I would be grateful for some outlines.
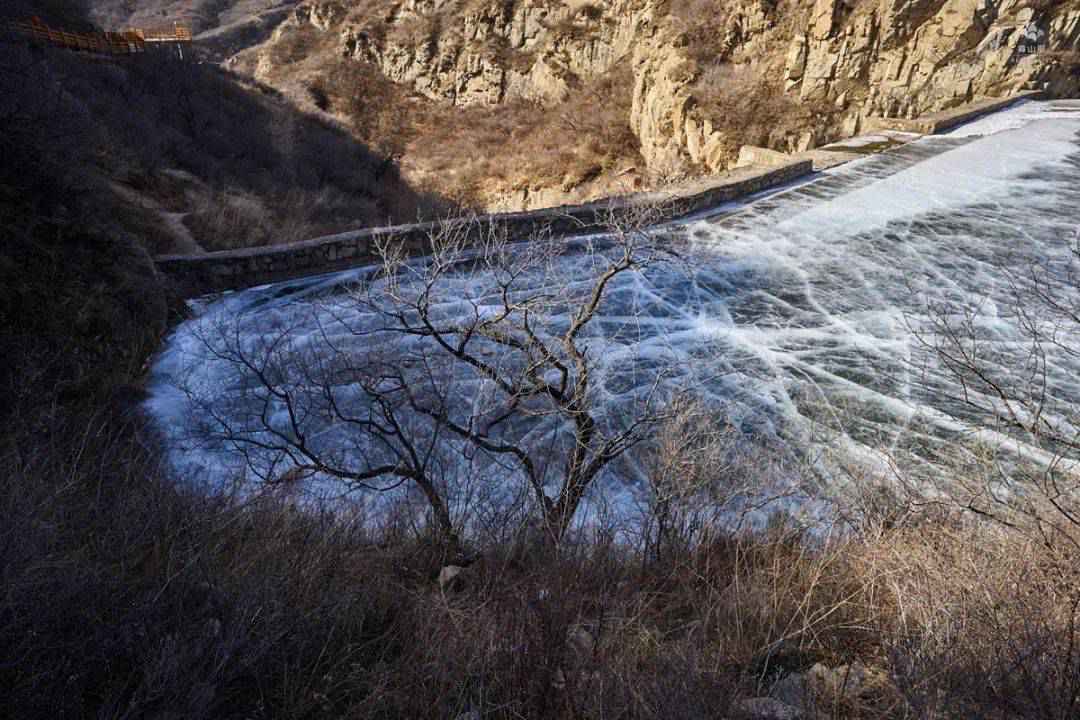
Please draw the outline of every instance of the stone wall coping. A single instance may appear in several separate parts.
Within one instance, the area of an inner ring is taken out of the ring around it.
[[[276,255],[345,241],[425,233],[443,223],[504,224],[508,226],[525,223],[540,225],[562,219],[592,220],[606,212],[630,209],[654,203],[672,203],[678,205],[680,200],[690,201],[731,190],[737,193],[724,199],[734,199],[766,188],[758,187],[746,193],[737,192],[742,185],[754,180],[763,180],[768,188],[788,182],[812,171],[811,162],[799,159],[777,167],[753,167],[735,168],[719,176],[694,180],[658,190],[608,198],[579,204],[570,204],[533,210],[448,218],[443,220],[357,229],[296,242],[195,254],[167,254],[154,257],[155,263],[168,264],[189,261],[200,263]],[[670,220],[688,213],[675,210]]]
[[[660,203],[664,222],[690,216],[700,211],[788,184],[813,172],[813,161],[795,158],[782,167],[737,169],[720,176],[700,179],[661,190],[611,198],[588,203],[529,211],[482,215],[413,224],[362,229],[286,244],[192,255],[165,255],[154,258],[157,268],[178,296],[190,297],[349,269],[378,261],[377,240],[392,237],[408,254],[421,255],[427,252],[429,234],[442,223],[460,223],[467,233],[481,235],[493,226],[504,227],[509,234],[523,239],[540,230],[563,236],[571,236],[604,231],[607,220],[623,220],[638,208]]]
[[[567,235],[601,231],[605,215],[627,213],[649,204],[660,203],[665,207],[665,222],[687,216],[712,205],[740,198],[788,183],[813,172],[812,162],[800,158],[780,167],[736,169],[721,176],[693,181],[663,190],[640,193],[581,204],[517,212],[481,215],[402,225],[359,229],[292,243],[190,255],[163,255],[153,258],[160,272],[185,286],[181,292],[185,295],[254,285],[295,276],[331,271],[361,264],[373,256],[374,243],[378,238],[394,237],[421,246],[428,233],[444,222],[465,224],[481,230],[496,224],[523,235],[544,228]]]
[[[1017,93],[1001,98],[981,98],[954,108],[911,119],[901,118],[871,118],[867,120],[868,129],[888,129],[931,134],[941,133],[964,123],[982,116],[1005,108],[1020,101],[1040,99],[1044,94],[1042,90],[1032,90]]]

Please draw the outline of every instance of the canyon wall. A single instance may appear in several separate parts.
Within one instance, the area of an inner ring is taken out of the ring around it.
[[[930,0],[885,0],[847,4],[840,0],[817,0],[795,16],[770,15],[751,0],[732,32],[736,38],[726,57],[749,68],[754,90],[779,86],[778,92],[817,112],[798,133],[763,143],[784,151],[802,150],[859,132],[868,117],[912,117],[956,106],[982,96],[1003,96],[1023,89],[1044,88],[1055,95],[1076,95],[1080,86],[1075,57],[1080,41],[1080,3],[1043,3],[1041,11],[1020,0]],[[668,174],[697,166],[713,171],[728,167],[732,158],[723,141],[732,128],[718,131],[710,117],[724,114],[725,108],[706,108],[694,92],[704,73],[700,67],[690,72],[678,58],[687,46],[677,29],[660,24],[634,48],[635,89],[631,125],[641,141],[641,152],[650,166]]]
[[[468,111],[530,102],[536,114],[566,112],[566,102],[620,103],[620,118],[634,135],[638,159],[632,170],[647,185],[724,170],[735,163],[741,144],[756,144],[787,152],[806,149],[858,132],[870,117],[910,117],[944,109],[975,99],[1039,87],[1061,96],[1080,91],[1080,0],[599,0],[592,2],[577,0],[318,0],[301,4],[263,47],[253,49],[248,61],[256,77],[275,84],[272,48],[298,32],[315,32],[316,44],[338,57],[373,68],[385,79],[428,102]],[[574,92],[617,70],[631,74],[620,97],[574,96]],[[564,179],[558,187],[532,187],[531,192],[551,200],[580,199]]]

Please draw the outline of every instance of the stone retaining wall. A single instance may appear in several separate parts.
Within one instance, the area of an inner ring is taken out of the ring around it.
[[[990,98],[966,104],[962,106],[914,119],[894,118],[868,118],[865,129],[869,132],[880,130],[893,130],[923,134],[935,134],[943,132],[984,115],[1001,110],[1019,101],[1039,99],[1043,95],[1042,91],[1036,90],[1018,93],[1004,98]]]
[[[428,237],[436,225],[425,223],[353,231],[296,243],[198,255],[172,255],[155,257],[157,267],[183,298],[233,289],[238,289],[310,275],[346,269],[375,261],[377,242],[388,240],[400,243],[409,254],[425,254],[429,248]],[[793,181],[813,172],[812,161],[803,160],[780,167],[738,169],[720,177],[668,192],[644,193],[601,202],[524,212],[480,216],[465,220],[455,220],[464,231],[479,237],[495,226],[502,228],[513,238],[525,239],[539,232],[548,232],[558,235],[576,235],[603,230],[609,219],[628,219],[636,209],[648,204],[658,204],[663,210],[665,219],[675,219]]]
[[[425,254],[434,224],[415,224],[354,231],[291,244],[205,254],[160,256],[155,259],[158,269],[181,296],[188,297],[231,289],[237,289],[358,266],[375,261],[377,242],[388,239],[401,244],[411,254]],[[643,204],[659,204],[671,220],[787,183],[813,172],[812,160],[803,158],[775,167],[740,167],[718,178],[708,178],[665,192],[643,193],[593,203],[523,212],[487,215],[457,222],[468,232],[481,236],[497,224],[515,238],[525,239],[540,231],[561,235],[573,235],[601,231],[609,218],[625,218]],[[939,133],[1022,100],[1037,99],[1044,93],[1036,90],[1001,98],[989,98],[916,119],[868,118],[866,131],[895,130],[925,134]],[[770,155],[769,162],[780,163],[779,159]]]
[[[791,161],[791,155],[783,152],[759,146],[743,145],[740,149],[736,167],[772,167],[784,165]]]

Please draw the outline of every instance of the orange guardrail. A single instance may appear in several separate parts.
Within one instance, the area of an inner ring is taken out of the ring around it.
[[[189,27],[177,23],[170,29],[147,29],[131,28],[126,32],[132,32],[137,34],[147,42],[192,42],[192,35]]]
[[[36,42],[72,50],[111,55],[131,55],[145,52],[147,44],[171,43],[186,44],[193,42],[190,27],[176,23],[171,29],[146,29],[132,28],[117,32],[72,32],[50,27],[36,18],[30,21],[7,22],[3,27],[9,31],[29,37]]]

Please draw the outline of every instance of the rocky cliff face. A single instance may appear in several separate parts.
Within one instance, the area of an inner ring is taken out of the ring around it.
[[[798,93],[801,100],[828,100],[850,108],[847,121],[853,126],[866,116],[909,117],[959,104],[983,95],[1000,95],[1026,88],[1049,86],[1053,92],[1076,93],[1078,77],[1070,73],[1055,52],[1077,51],[1080,40],[1080,2],[1039,3],[1028,0],[948,0],[944,2],[889,0],[861,5],[846,19],[841,0],[817,0],[807,29],[792,39],[785,71],[786,91]]]
[[[1079,91],[1080,0],[595,0],[318,0],[301,4],[260,52],[254,73],[274,82],[270,49],[297,33],[312,32],[337,56],[375,69],[382,77],[433,103],[469,111],[531,102],[536,113],[564,112],[566,102],[581,102],[581,89],[617,70],[630,72],[629,98],[591,98],[590,103],[620,102],[627,110],[622,118],[637,141],[638,167],[631,168],[648,183],[721,170],[734,163],[741,143],[759,144],[785,151],[805,149],[859,131],[873,116],[908,117],[947,108],[985,95],[998,95],[1041,86],[1061,95]],[[564,181],[559,189],[532,187],[533,197],[578,199]],[[506,194],[493,204],[507,206]]]
[[[1080,44],[1080,2],[1036,3],[1014,0],[878,0],[849,3],[839,0],[821,0],[788,8],[786,13],[745,0],[746,4],[728,21],[727,44],[718,44],[719,63],[745,68],[746,92],[771,93],[814,111],[806,123],[780,135],[767,136],[763,144],[785,151],[801,150],[858,132],[870,117],[913,117],[968,102],[980,96],[999,96],[1025,89],[1044,88],[1057,95],[1075,95],[1080,89],[1076,53]],[[746,129],[717,122],[731,107],[708,107],[708,89],[702,93],[701,80],[709,77],[699,61],[691,70],[678,57],[694,51],[675,27],[656,24],[652,35],[635,46],[633,65],[636,79],[631,122],[650,168],[664,174],[725,168],[731,161],[731,137]]]
[[[351,9],[341,2],[316,2],[298,7],[294,21],[337,34],[341,55],[377,66],[387,78],[409,86],[429,98],[460,106],[493,105],[521,98],[543,102],[564,100],[572,84],[600,76],[629,53],[635,42],[652,23],[656,8],[647,0],[616,0],[603,6],[580,2],[565,4],[539,0],[463,4],[438,0],[406,0],[388,8],[384,16]]]

